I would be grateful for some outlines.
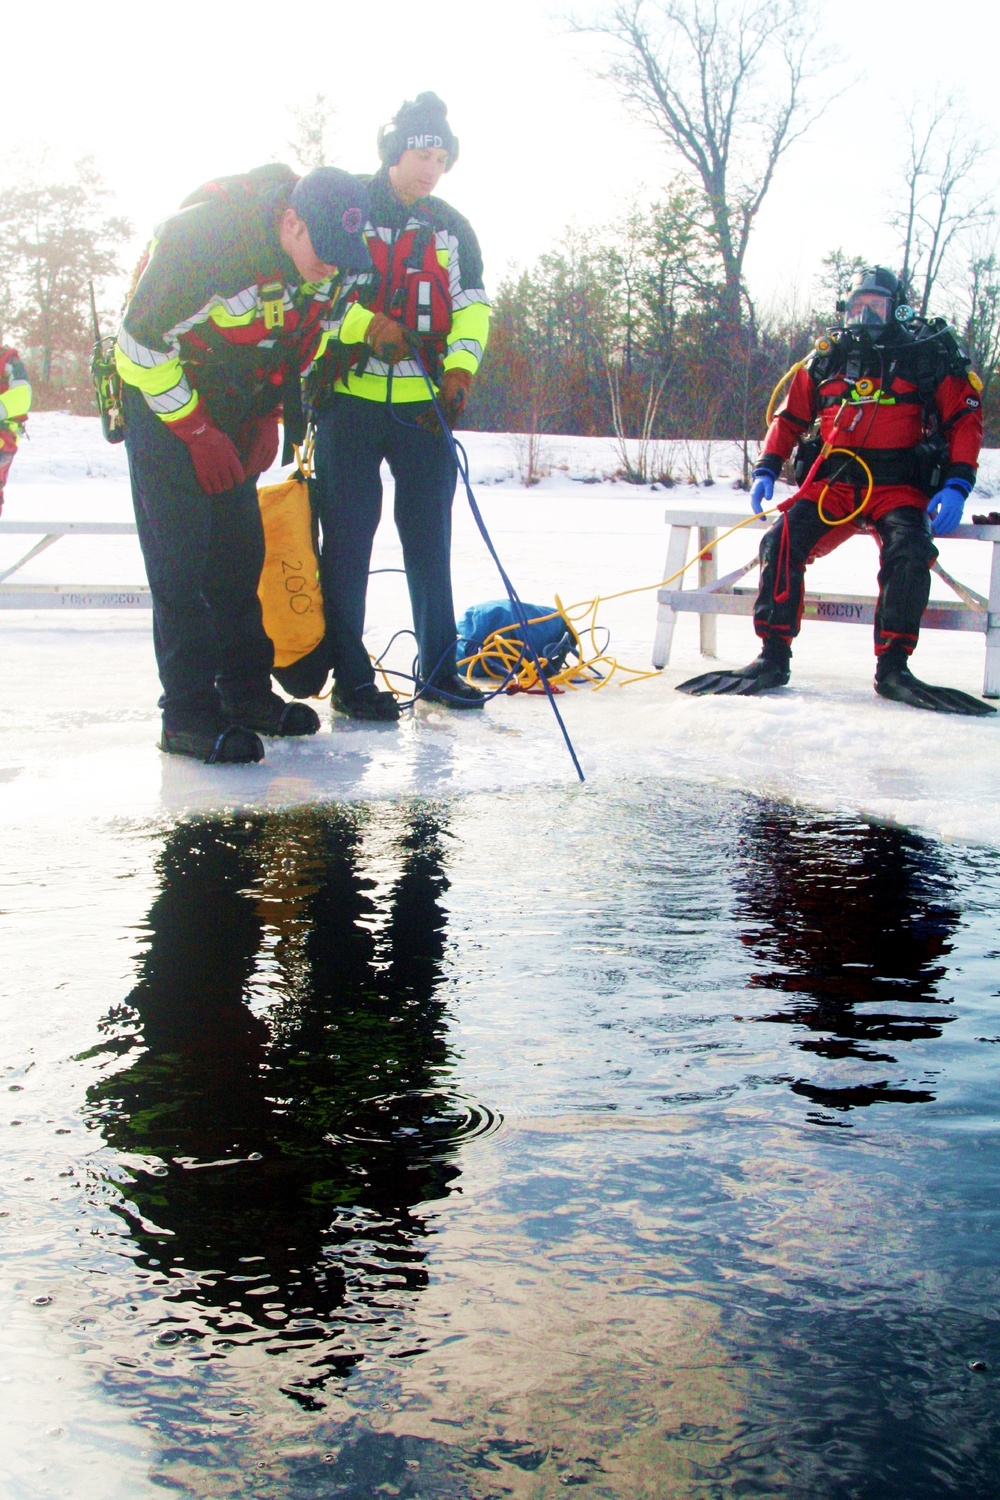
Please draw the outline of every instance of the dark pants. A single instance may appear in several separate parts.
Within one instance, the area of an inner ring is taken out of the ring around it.
[[[880,549],[879,592],[874,625],[875,655],[880,656],[893,645],[911,654],[917,643],[920,621],[930,593],[930,565],[938,557],[926,511],[908,504],[888,511],[868,524],[877,536]],[[754,612],[755,633],[766,643],[770,639],[789,644],[799,631],[803,606],[805,566],[816,548],[823,552],[833,549],[823,542],[841,532],[835,543],[857,533],[855,526],[830,527],[820,519],[816,502],[801,498],[766,534],[760,546],[761,584]],[[787,552],[782,556],[782,531],[788,525]]]
[[[264,558],[264,538],[254,478],[218,496],[208,496],[200,489],[187,448],[148,407],[138,391],[125,386],[126,446],[138,533],[153,601],[154,649],[163,690],[160,705],[167,728],[185,728],[203,715],[218,712],[221,697],[234,703],[268,694],[274,647],[264,631],[257,589]]]
[[[401,540],[422,680],[441,679],[455,671],[456,631],[450,572],[451,514],[457,474],[454,459],[444,437],[413,426],[416,417],[429,409],[429,403],[406,403],[391,410],[382,403],[340,394],[317,419],[316,473],[322,535],[320,567],[330,655],[339,689],[349,691],[374,680],[374,672],[361,641],[372,546],[382,509],[381,460],[386,458],[395,481],[394,519]]]
[[[0,446],[0,508],[2,508],[4,489],[11,465],[13,461],[14,453],[14,449],[6,450]],[[2,433],[2,427],[0,427],[0,433]]]

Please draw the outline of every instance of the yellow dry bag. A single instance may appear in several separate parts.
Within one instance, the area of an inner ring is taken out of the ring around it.
[[[274,666],[286,668],[316,648],[324,638],[325,624],[308,486],[311,458],[311,444],[302,451],[296,450],[298,469],[286,482],[261,488],[258,493],[265,540],[265,559],[258,587],[265,631],[274,644]]]

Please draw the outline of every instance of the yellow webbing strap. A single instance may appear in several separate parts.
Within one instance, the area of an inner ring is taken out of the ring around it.
[[[302,478],[307,480],[313,477],[315,434],[311,426],[307,428],[306,434],[301,445],[293,445],[297,469]]]

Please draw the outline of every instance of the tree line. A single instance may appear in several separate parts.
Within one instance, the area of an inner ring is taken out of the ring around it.
[[[831,60],[818,39],[821,9],[809,0],[625,0],[601,11],[585,29],[599,33],[608,48],[601,74],[628,110],[657,134],[675,174],[666,190],[634,205],[609,234],[569,230],[560,246],[503,280],[495,300],[491,341],[468,418],[484,429],[615,435],[626,474],[643,480],[670,438],[729,439],[743,444],[745,468],[762,430],[768,396],[781,376],[831,323],[855,269],[874,258],[832,246],[820,268],[809,306],[760,314],[748,292],[743,268],[756,219],[787,153],[839,96],[823,85]],[[918,313],[945,315],[955,325],[984,381],[987,443],[1000,443],[1000,242],[990,189],[980,183],[993,146],[953,97],[934,97],[898,111],[898,129],[885,134],[904,143],[888,193],[888,226],[897,244],[891,267],[901,273]]]
[[[3,216],[0,220],[0,343],[17,345],[30,370],[34,409],[60,409],[88,415],[96,410],[89,367],[95,340],[89,288],[95,285],[100,326],[105,335],[116,331],[132,267],[124,262],[125,247],[133,236],[133,225],[124,217],[110,211],[114,195],[93,157],[84,156],[63,174],[49,175],[44,154],[39,162],[22,166],[18,179],[3,188]],[[328,95],[319,93],[288,108],[290,138],[279,144],[274,156],[291,158],[303,172],[328,163],[335,109]]]
[[[93,337],[89,286],[110,287],[123,275],[122,248],[133,232],[127,220],[109,211],[113,195],[91,157],[78,161],[71,173],[50,180],[24,181],[4,191],[4,215],[0,225],[0,343],[17,345],[29,368],[36,409],[55,408],[90,414],[96,410],[88,373]],[[108,331],[117,325],[117,312],[113,305],[103,310]]]
[[[780,378],[836,320],[836,302],[845,295],[855,271],[872,260],[834,247],[823,259],[807,306],[759,314],[752,308],[738,323],[728,319],[723,286],[712,280],[712,250],[691,214],[691,190],[680,184],[661,201],[635,207],[608,233],[590,235],[574,226],[560,244],[529,267],[507,276],[496,290],[489,348],[468,409],[468,424],[479,430],[616,436],[625,473],[639,480],[660,477],[644,468],[669,439],[724,439],[741,443],[750,460],[762,435],[769,396]],[[916,309],[949,316],[984,381],[987,444],[1000,446],[1000,383],[996,379],[1000,339],[1000,256],[973,243],[961,268],[962,276],[935,300],[924,276],[911,279]]]
[[[467,415],[469,425],[486,430],[616,435],[626,472],[654,461],[656,442],[676,437],[736,439],[749,455],[762,433],[762,415],[775,382],[835,318],[835,303],[866,256],[830,247],[807,307],[761,312],[749,294],[743,269],[757,217],[787,154],[838,96],[825,84],[831,64],[817,37],[819,9],[812,0],[622,0],[599,9],[584,28],[601,36],[603,80],[663,144],[665,187],[636,201],[609,232],[577,227],[531,265],[509,273],[495,290],[492,336]],[[1000,444],[1000,258],[995,211],[987,189],[978,186],[992,147],[952,98],[938,98],[901,112],[902,151],[887,198],[896,251],[893,268],[903,272],[918,312],[944,313],[958,328],[984,381],[988,442]],[[116,323],[129,223],[110,212],[111,192],[87,159],[65,181],[26,181],[6,193],[0,236],[0,340],[18,343],[33,368],[37,405],[93,410],[86,370],[92,344],[87,289],[91,279],[106,289],[103,317],[109,330]],[[291,158],[304,170],[326,162],[334,111],[328,98],[322,95],[292,108]]]

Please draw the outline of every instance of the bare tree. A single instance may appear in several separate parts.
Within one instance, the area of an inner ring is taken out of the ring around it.
[[[312,98],[299,105],[288,106],[294,129],[287,143],[295,164],[306,172],[336,162],[336,155],[332,153],[330,144],[337,112],[334,104],[328,95],[318,91]]]
[[[637,342],[637,329],[644,277],[647,267],[646,245],[645,241],[647,230],[646,216],[637,202],[628,209],[617,230],[608,256],[608,270],[614,279],[623,333],[620,362],[626,378],[631,377]],[[606,369],[610,366],[608,351],[602,348],[602,356]],[[614,388],[612,388],[612,400],[614,409]]]
[[[9,335],[14,316],[15,306],[13,292],[8,279],[5,275],[2,261],[0,261],[0,346],[9,342]]]
[[[988,394],[996,373],[1000,352],[1000,255],[995,233],[991,240],[974,245],[966,267],[966,299],[967,313],[964,326],[964,339],[974,366],[981,376],[984,388],[984,396]]]
[[[870,264],[862,255],[845,253],[841,246],[825,255],[821,262],[821,271],[815,279],[817,289],[823,294],[824,301],[821,311],[825,317],[845,295],[856,272]]]
[[[821,10],[810,0],[620,0],[605,16],[576,28],[608,36],[614,44],[614,55],[602,74],[617,90],[624,102],[661,135],[672,154],[684,160],[704,195],[709,233],[718,252],[723,278],[722,313],[731,327],[739,325],[744,294],[743,268],[751,231],[782,157],[826,109],[832,96],[809,85],[823,60],[815,44]]]
[[[631,370],[626,370],[622,359],[606,354],[605,365],[611,404],[611,416],[615,437],[615,450],[619,459],[622,472],[630,482],[644,484],[657,472],[661,445],[654,441],[654,432],[660,403],[667,377],[653,373],[635,380]],[[628,408],[638,404],[637,435],[631,439],[627,430],[631,425]],[[639,390],[630,392],[629,387],[639,385]]]
[[[962,237],[981,229],[993,217],[992,192],[976,185],[976,174],[993,147],[980,131],[970,130],[967,115],[953,96],[905,112],[907,139],[907,156],[904,168],[904,192],[890,223],[900,233],[903,279],[910,288],[920,313],[926,316],[933,293]]]

